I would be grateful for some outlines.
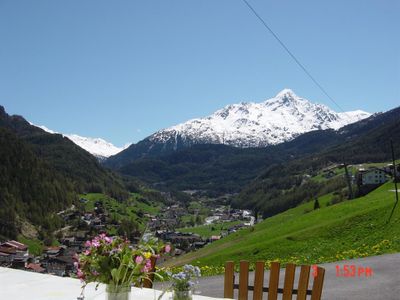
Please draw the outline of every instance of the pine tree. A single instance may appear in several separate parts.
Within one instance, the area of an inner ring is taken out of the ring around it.
[[[314,210],[321,208],[320,207],[320,205],[317,197],[315,197],[314,202]]]

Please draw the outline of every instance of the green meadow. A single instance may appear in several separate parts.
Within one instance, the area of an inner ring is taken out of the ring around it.
[[[180,228],[175,231],[177,231],[185,233],[191,233],[198,234],[202,237],[204,238],[208,238],[214,235],[219,235],[223,232],[226,231],[233,226],[241,223],[241,221],[231,221],[229,222],[219,223],[207,225],[203,225],[192,227]]]
[[[389,224],[387,222],[395,201],[394,185],[393,183],[386,183],[366,196],[332,205],[328,204],[333,195],[326,195],[319,198],[321,209],[313,210],[314,202],[309,202],[267,219],[251,228],[241,230],[209,245],[197,251],[167,262],[166,265],[181,265],[187,263],[210,267],[220,271],[223,264],[229,260],[238,261],[245,259],[254,262],[258,260],[271,261],[279,261],[284,264],[288,262],[314,264],[375,255],[400,251],[400,203],[395,212]]]
[[[155,205],[151,205],[148,201],[144,201],[140,194],[132,193],[130,198],[124,202],[120,202],[113,198],[104,194],[100,193],[89,193],[80,196],[88,201],[84,205],[85,211],[90,212],[94,211],[96,201],[102,202],[105,210],[109,213],[111,218],[120,221],[124,219],[132,220],[138,223],[139,228],[143,230],[145,226],[146,218],[142,218],[144,214],[157,214],[161,209],[161,203],[156,203]],[[115,234],[115,232],[110,229],[110,234]]]

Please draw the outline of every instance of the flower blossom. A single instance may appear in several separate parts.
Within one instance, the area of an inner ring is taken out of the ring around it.
[[[135,258],[135,263],[137,264],[141,264],[143,261],[144,260],[142,256],[140,255]]]
[[[77,269],[77,277],[82,280],[83,280],[85,276],[84,275],[84,274],[81,269]]]
[[[146,260],[146,264],[145,264],[147,268],[151,269],[151,261],[152,260],[148,259]]]
[[[92,246],[96,247],[97,249],[100,245],[100,242],[99,241],[95,239],[95,240],[92,241]]]

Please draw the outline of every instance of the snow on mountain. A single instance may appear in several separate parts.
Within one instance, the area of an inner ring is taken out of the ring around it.
[[[332,128],[336,130],[346,125],[368,117],[372,114],[360,110],[338,113],[324,105],[314,103],[298,96],[291,89],[284,89],[274,97],[261,103],[245,102],[229,105],[207,117],[193,119],[181,124],[159,131],[147,138],[150,142],[159,143],[171,143],[187,145],[202,143],[209,143],[226,144],[239,147],[261,147],[288,141],[303,133],[315,130]]]
[[[36,125],[30,122],[28,122],[32,125],[38,127],[49,133],[53,134],[57,134],[58,133],[50,129],[45,126],[41,125]]]
[[[105,158],[116,154],[127,148],[130,145],[126,145],[123,147],[117,147],[101,138],[96,138],[84,137],[74,134],[67,134],[63,136],[68,138],[72,141],[77,145],[84,149],[95,156],[101,158]]]
[[[116,154],[127,148],[131,144],[128,144],[123,147],[117,147],[111,143],[108,142],[101,138],[84,137],[74,134],[62,134],[63,136],[68,138],[77,145],[100,159],[103,159]],[[40,126],[30,123],[30,124],[40,128],[49,133],[54,134],[58,133],[44,126],[40,125]]]

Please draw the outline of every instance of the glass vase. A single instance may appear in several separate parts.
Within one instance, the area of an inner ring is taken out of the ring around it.
[[[130,298],[131,285],[121,285],[117,286],[108,284],[106,288],[106,295],[107,295],[106,299],[109,300],[129,300]]]
[[[175,291],[174,289],[172,299],[175,300],[192,300],[192,292],[191,290],[185,291]]]

